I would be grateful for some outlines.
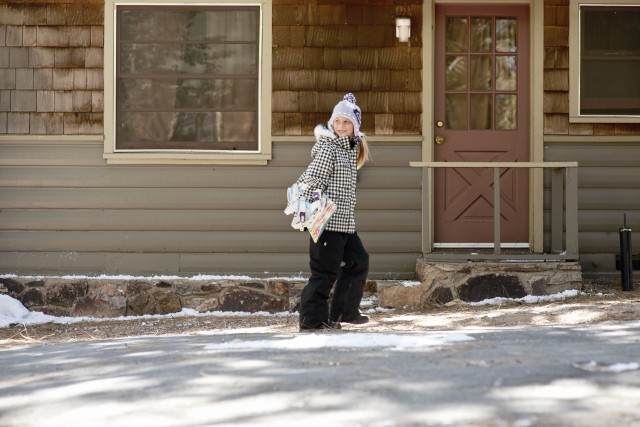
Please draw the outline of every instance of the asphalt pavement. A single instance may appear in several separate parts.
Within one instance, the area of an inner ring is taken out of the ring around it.
[[[640,321],[582,326],[505,328],[392,334],[398,344],[389,344],[390,334],[337,332],[320,334],[233,333],[186,336],[143,337],[49,345],[35,345],[0,351],[0,427],[97,427],[310,426],[361,426],[376,427],[415,426],[521,426],[640,427]],[[425,345],[403,346],[402,340],[424,339]]]

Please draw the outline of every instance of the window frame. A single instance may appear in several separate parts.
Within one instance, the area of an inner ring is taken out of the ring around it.
[[[580,12],[581,6],[592,6],[615,7],[638,6],[638,0],[616,0],[610,3],[596,0],[571,0],[570,5],[569,59],[569,64],[570,70],[577,70],[577,73],[570,73],[569,102],[569,121],[573,123],[640,123],[640,115],[586,115],[580,113],[580,102],[581,54],[581,17]]]
[[[272,5],[268,0],[235,0],[228,2],[209,0],[191,0],[185,3],[165,2],[161,0],[105,0],[104,59],[104,140],[103,158],[110,164],[212,164],[265,165],[272,158],[271,141],[271,60]],[[258,6],[260,11],[258,82],[259,86],[258,101],[258,151],[228,151],[182,150],[116,150],[115,144],[116,126],[116,19],[118,7],[134,5],[166,7],[185,6]]]

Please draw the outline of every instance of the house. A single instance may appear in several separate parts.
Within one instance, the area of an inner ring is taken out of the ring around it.
[[[183,4],[141,0],[31,0],[0,3],[0,272],[20,274],[190,274],[211,273],[267,275],[306,272],[308,235],[292,230],[284,213],[286,190],[309,162],[314,126],[327,120],[333,107],[347,92],[354,92],[363,111],[363,130],[369,137],[374,160],[359,175],[357,221],[360,233],[371,254],[372,278],[414,278],[417,258],[441,260],[457,254],[463,259],[488,251],[498,260],[526,255],[579,263],[584,275],[617,274],[618,232],[626,212],[631,229],[640,223],[640,5],[629,0],[524,0],[492,3],[407,0],[317,0],[189,1]],[[408,18],[410,34],[405,42],[397,37],[396,18]],[[493,195],[497,175],[501,197],[497,223]],[[477,168],[444,167],[443,162],[475,162]],[[552,181],[566,177],[558,192],[552,191]]]

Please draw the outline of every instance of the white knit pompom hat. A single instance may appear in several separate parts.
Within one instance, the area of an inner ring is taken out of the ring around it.
[[[335,132],[333,125],[334,119],[339,116],[344,117],[350,120],[354,127],[354,142],[359,143],[362,139],[362,133],[360,132],[361,120],[361,109],[356,104],[356,97],[351,93],[347,93],[342,100],[334,107],[332,115],[328,122],[328,127]]]

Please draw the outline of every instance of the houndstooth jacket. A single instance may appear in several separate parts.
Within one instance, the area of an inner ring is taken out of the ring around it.
[[[320,189],[331,200],[336,203],[337,209],[327,224],[325,230],[348,233],[352,234],[356,232],[355,217],[357,171],[356,164],[359,146],[352,143],[348,137],[337,137],[333,132],[319,124],[314,131],[317,141],[311,152],[313,160],[297,181],[299,184],[304,183],[308,185],[307,190],[302,194],[309,200],[312,196],[313,190]]]

